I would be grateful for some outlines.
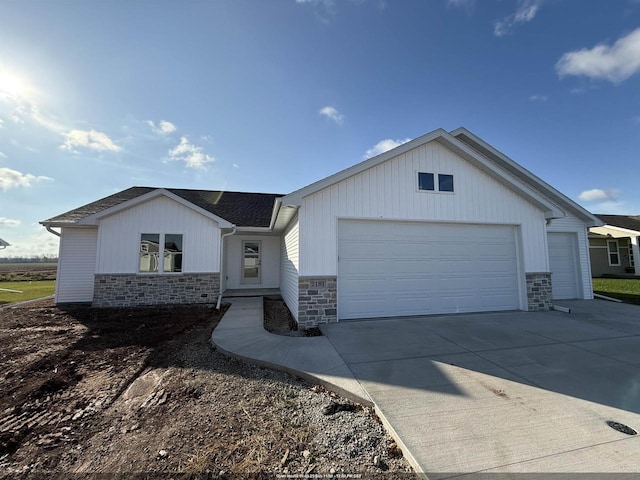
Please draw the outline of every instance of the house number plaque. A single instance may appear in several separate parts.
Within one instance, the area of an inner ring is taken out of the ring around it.
[[[326,288],[326,280],[322,279],[324,280],[310,280],[310,288]]]

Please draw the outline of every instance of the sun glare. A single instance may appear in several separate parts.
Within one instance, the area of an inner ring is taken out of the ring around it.
[[[4,71],[0,71],[0,95],[7,96],[16,99],[26,96],[28,89],[26,82],[19,77],[11,73]]]

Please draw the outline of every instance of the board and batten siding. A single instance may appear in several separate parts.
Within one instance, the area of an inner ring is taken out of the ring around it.
[[[77,228],[70,227],[61,229],[61,236],[59,248],[59,256],[55,292],[55,303],[91,302],[93,298],[94,276],[96,265],[96,259],[98,228]]]
[[[220,230],[217,222],[167,197],[158,197],[100,220],[98,244],[97,273],[137,273],[139,268],[140,237],[142,233],[183,234],[183,273],[215,273],[220,271],[219,264],[219,255]]]
[[[228,237],[227,236],[225,248],[225,287],[231,289],[254,288],[278,288],[280,281],[280,236],[272,236],[242,235],[236,234]],[[261,242],[261,268],[260,283],[243,284],[242,279],[243,257],[243,241],[257,241]]]
[[[522,245],[523,266],[526,272],[549,272],[544,213],[496,180],[476,168],[450,150],[434,141],[416,148],[304,198],[300,210],[301,276],[324,275],[337,275],[337,230],[338,218],[373,219],[441,222],[503,224],[519,226]],[[436,193],[417,191],[417,172],[428,172],[436,174],[436,183],[438,173],[454,175],[454,193]]]
[[[566,217],[552,220],[550,224],[546,227],[548,232],[567,233],[574,233],[577,238],[578,257],[579,277],[581,281],[579,286],[581,290],[579,293],[582,299],[593,299],[593,292],[589,254],[589,249],[587,228],[582,220],[567,212]]]
[[[299,272],[299,224],[297,216],[291,222],[285,230],[282,236],[281,245],[280,291],[283,298],[289,309],[296,320],[298,319],[298,302],[299,286],[298,282]]]

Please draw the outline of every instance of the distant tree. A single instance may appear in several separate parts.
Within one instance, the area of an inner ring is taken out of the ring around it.
[[[59,257],[52,255],[41,254],[43,255],[22,256],[0,257],[0,263],[6,264],[7,263],[57,263]]]

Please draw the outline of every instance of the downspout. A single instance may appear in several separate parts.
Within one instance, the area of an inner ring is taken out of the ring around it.
[[[233,235],[236,233],[236,227],[234,224],[232,227],[232,231],[222,235],[221,234],[220,254],[219,264],[220,266],[220,275],[219,290],[219,294],[216,306],[216,310],[220,310],[220,306],[222,297],[222,282],[224,273],[223,269],[224,251],[224,241],[225,237]]]

